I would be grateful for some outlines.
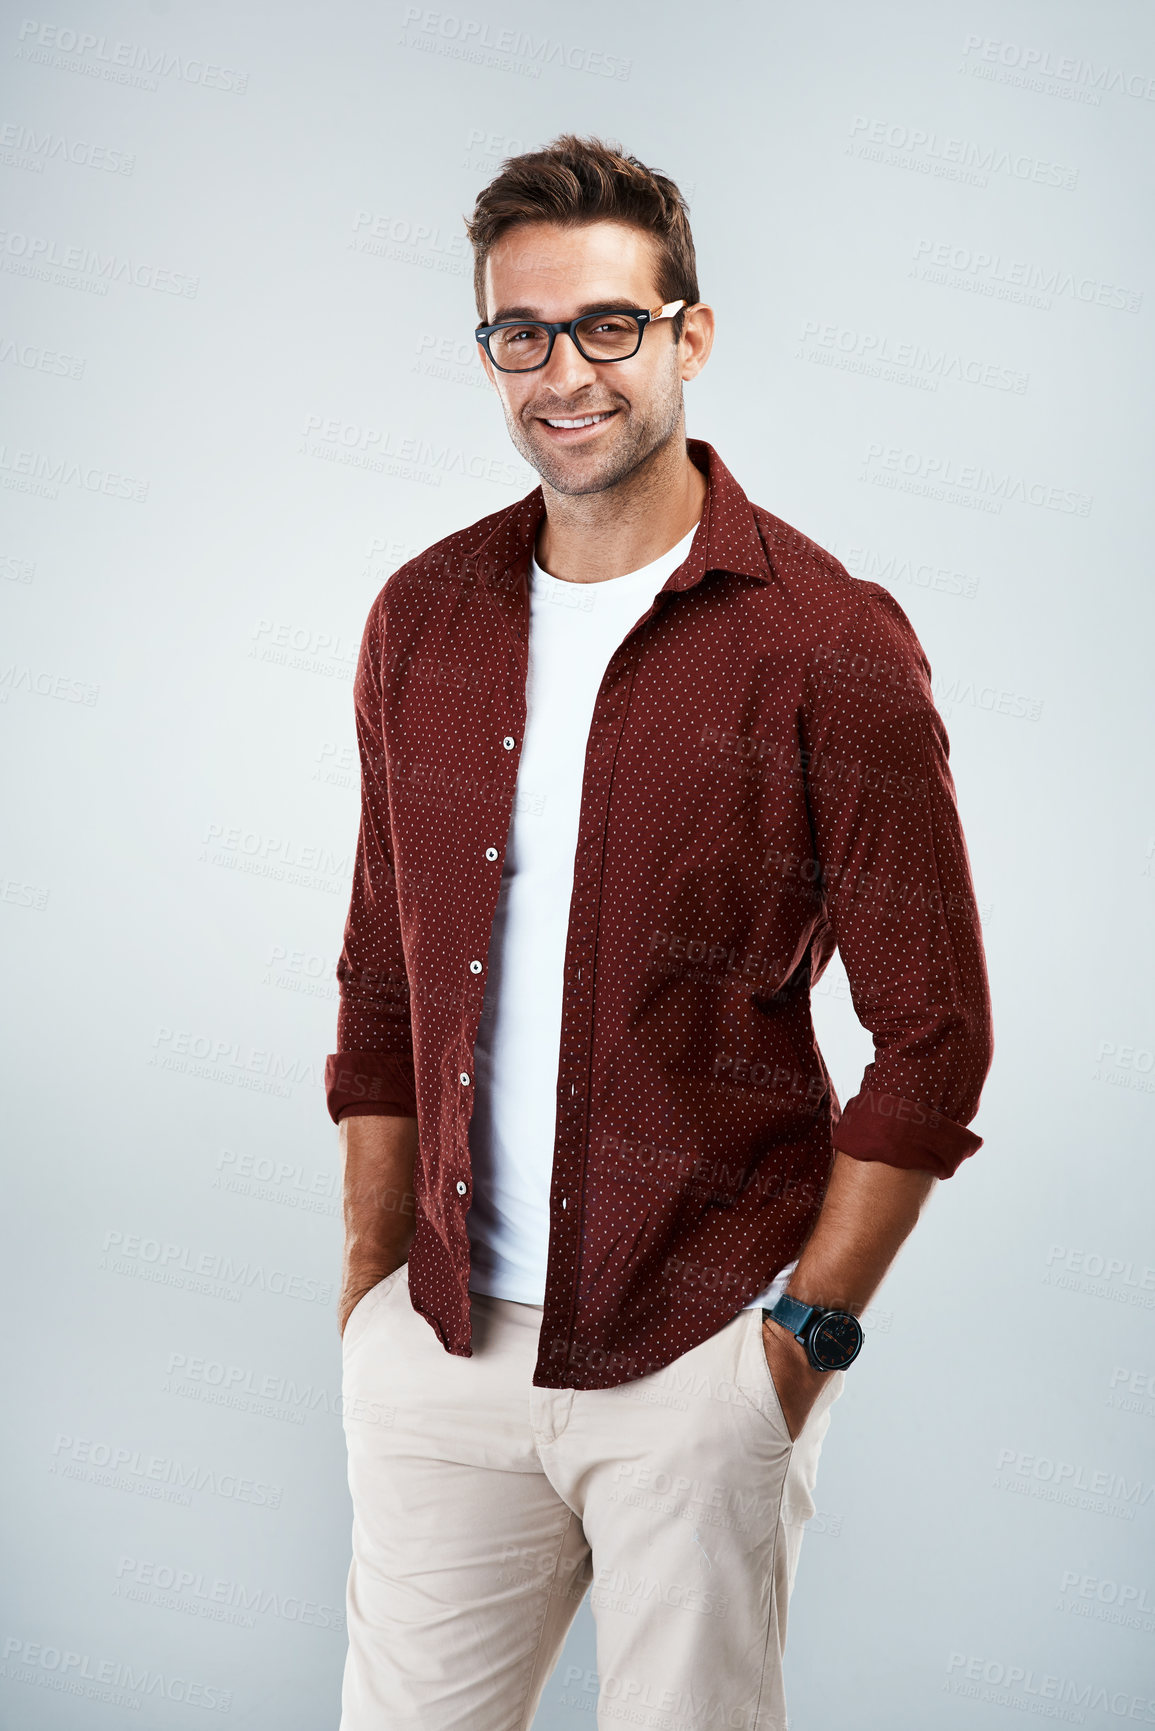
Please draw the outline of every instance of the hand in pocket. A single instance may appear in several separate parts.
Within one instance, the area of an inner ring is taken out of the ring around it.
[[[762,1322],[762,1340],[768,1368],[791,1442],[796,1440],[823,1388],[828,1374],[814,1369],[810,1364],[804,1347],[789,1331],[769,1317]]]

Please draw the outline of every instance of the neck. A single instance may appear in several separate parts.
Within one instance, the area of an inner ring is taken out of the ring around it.
[[[676,545],[698,523],[707,495],[707,479],[688,457],[683,427],[679,432],[622,482],[603,491],[580,495],[561,494],[542,482],[546,513],[538,532],[537,557],[541,567],[557,578],[580,583],[607,580],[642,568]]]

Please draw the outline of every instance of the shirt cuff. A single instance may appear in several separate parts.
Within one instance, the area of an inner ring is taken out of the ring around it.
[[[964,1160],[982,1146],[982,1138],[937,1110],[892,1094],[865,1089],[848,1102],[833,1132],[834,1148],[858,1160],[879,1162],[902,1168],[928,1171],[940,1178],[950,1178]]]
[[[339,1052],[327,1056],[324,1079],[327,1110],[333,1122],[339,1122],[342,1115],[373,1113],[379,1115],[417,1117],[417,1109],[412,1056],[373,1053]]]

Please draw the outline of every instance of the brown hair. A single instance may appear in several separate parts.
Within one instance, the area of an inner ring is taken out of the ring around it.
[[[624,153],[616,143],[564,133],[543,149],[505,159],[496,178],[478,195],[472,218],[466,218],[466,230],[474,251],[474,289],[480,321],[486,320],[484,273],[487,258],[500,237],[519,224],[544,221],[573,227],[601,220],[616,220],[634,225],[654,237],[657,253],[657,288],[663,304],[681,298],[691,305],[699,300],[695,253],[686,201],[673,181]],[[680,337],[684,318],[680,312],[672,322],[675,341]]]

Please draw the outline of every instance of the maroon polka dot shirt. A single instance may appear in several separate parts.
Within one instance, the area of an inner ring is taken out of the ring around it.
[[[810,539],[750,502],[709,444],[689,441],[690,456],[708,476],[708,499],[688,556],[611,658],[596,701],[587,750],[566,957],[547,1279],[535,1385],[606,1388],[659,1369],[721,1328],[798,1253],[822,1201],[833,1152],[949,1176],[982,1142],[970,1129],[992,1054],[987,976],[969,865],[927,659],[903,610],[883,587],[855,578]],[[328,1112],[416,1115],[420,1132],[409,1292],[449,1352],[469,1356],[472,1057],[525,721],[529,607],[526,571],[544,509],[541,488],[411,559],[389,579],[367,616],[354,689],[362,778],[362,817],[339,978],[338,1048],[325,1066]],[[837,946],[876,1053],[855,1096],[841,1108],[811,1028],[810,993]]]

